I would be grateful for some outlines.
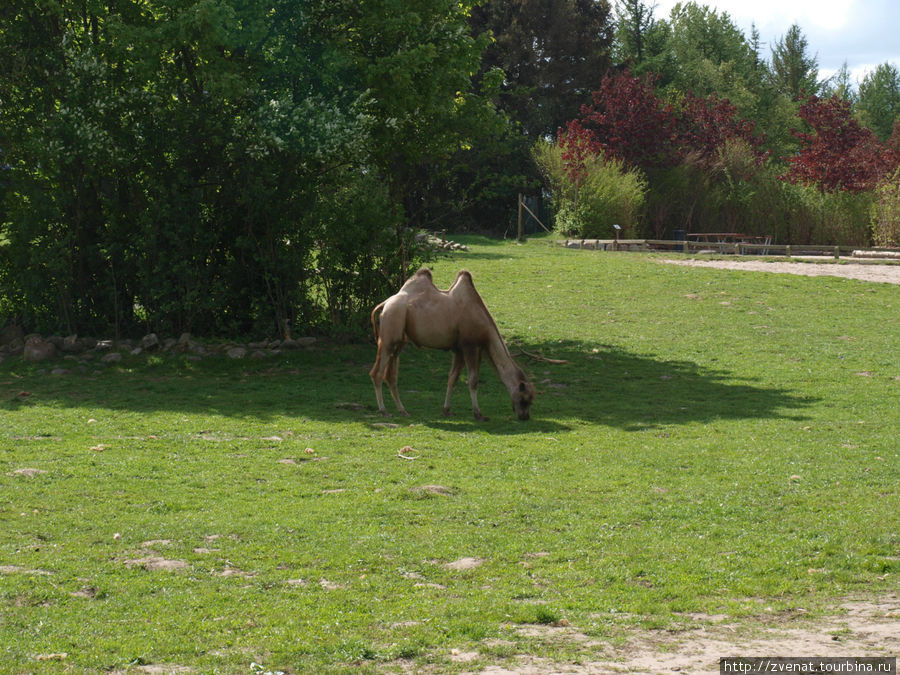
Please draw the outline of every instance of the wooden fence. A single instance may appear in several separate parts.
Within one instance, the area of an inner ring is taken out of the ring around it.
[[[569,248],[615,251],[672,251],[688,253],[705,252],[742,255],[811,256],[831,256],[835,258],[852,255],[856,252],[870,252],[874,254],[893,253],[900,253],[900,249],[867,249],[860,247],[811,245],[780,245],[761,243],[729,242],[725,243],[672,240],[637,239],[566,239],[559,242]]]

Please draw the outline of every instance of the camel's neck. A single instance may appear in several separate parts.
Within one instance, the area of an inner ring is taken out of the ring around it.
[[[517,389],[523,377],[522,372],[513,359],[504,341],[498,332],[494,331],[488,346],[488,353],[491,361],[498,375],[510,393]]]

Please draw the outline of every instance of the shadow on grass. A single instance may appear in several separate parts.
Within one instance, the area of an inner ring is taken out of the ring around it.
[[[567,428],[571,422],[581,421],[637,431],[661,426],[732,419],[802,419],[802,411],[818,399],[762,385],[731,372],[712,370],[688,361],[661,360],[610,346],[596,347],[577,342],[511,345],[512,354],[533,379],[538,393],[530,422],[515,420],[506,391],[488,365],[483,365],[479,401],[490,422],[475,422],[464,379],[458,384],[453,397],[454,417],[446,419],[441,412],[451,357],[445,353],[408,347],[401,356],[400,394],[412,416],[384,418],[377,414],[373,389],[367,373],[376,354],[373,345],[330,345],[256,361],[235,361],[221,356],[195,363],[180,357],[135,357],[116,366],[104,367],[92,362],[66,375],[52,375],[48,369],[22,363],[0,365],[0,410],[13,410],[53,401],[54,406],[122,410],[139,413],[168,412],[215,415],[263,420],[284,416],[340,423],[363,422],[417,423],[438,429],[461,431],[476,429],[498,434],[545,433]],[[522,351],[569,361],[562,366],[528,358]],[[394,407],[385,386],[385,399],[390,411]]]
[[[687,360],[663,360],[632,353],[613,346],[590,347],[578,342],[555,342],[550,344],[511,346],[512,353],[533,376],[539,395],[538,406],[553,418],[572,418],[634,431],[693,422],[707,423],[730,419],[805,419],[801,411],[819,399],[779,389],[763,386],[734,372],[710,369]],[[557,365],[533,360],[522,352],[567,360],[567,365]]]

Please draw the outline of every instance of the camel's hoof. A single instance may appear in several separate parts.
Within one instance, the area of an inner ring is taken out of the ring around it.
[[[485,416],[480,414],[476,414],[475,417],[476,421],[485,422],[489,421],[489,418]]]
[[[409,414],[406,410],[402,410],[398,413],[402,416],[406,417],[410,417],[410,412]]]
[[[379,412],[383,417],[390,417],[390,413],[385,409],[380,409]]]
[[[454,417],[456,413],[450,412],[452,411],[448,408],[443,410],[443,416],[446,417]]]

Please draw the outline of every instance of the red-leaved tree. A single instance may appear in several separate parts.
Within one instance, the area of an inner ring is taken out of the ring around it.
[[[726,99],[718,98],[715,94],[705,98],[700,98],[689,92],[682,101],[679,118],[679,128],[678,141],[682,153],[692,152],[698,155],[708,164],[717,160],[717,151],[730,141],[743,141],[752,151],[760,164],[768,155],[760,149],[765,138],[754,134],[755,124],[738,116],[736,106]]]
[[[570,124],[559,140],[564,149],[577,138],[580,147],[601,149],[605,155],[623,160],[627,165],[647,170],[675,166],[690,154],[711,164],[716,158],[717,150],[730,140],[743,140],[754,150],[760,162],[766,156],[759,149],[763,139],[753,134],[755,124],[737,117],[737,108],[727,100],[712,96],[702,99],[688,92],[676,105],[662,101],[655,90],[657,76],[636,77],[627,71],[604,78],[599,91],[593,93],[593,103],[582,107],[582,118]]]
[[[596,145],[608,156],[620,159],[630,166],[644,168],[671,166],[679,162],[679,154],[674,141],[676,137],[676,120],[673,107],[661,101],[655,91],[656,76],[634,77],[627,69],[624,73],[604,78],[600,90],[593,93],[593,103],[582,107],[581,125],[592,134]]]
[[[812,133],[793,131],[794,135],[801,140],[804,146],[800,153],[787,159],[790,167],[781,178],[796,183],[811,183],[828,192],[842,190],[857,192],[870,190],[900,165],[900,152],[881,143],[871,130],[860,125],[853,116],[848,102],[836,96],[824,99],[812,97],[800,107],[800,117],[812,128]]]

